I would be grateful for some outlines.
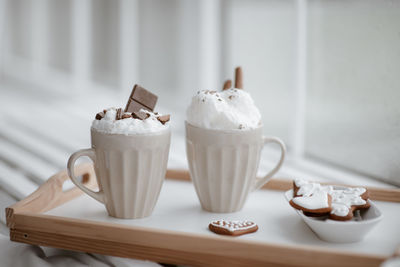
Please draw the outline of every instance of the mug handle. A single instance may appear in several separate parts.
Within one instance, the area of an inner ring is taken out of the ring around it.
[[[256,178],[255,183],[253,190],[254,191],[260,188],[270,180],[275,173],[279,170],[283,163],[285,156],[286,152],[286,148],[285,145],[282,140],[276,137],[267,137],[263,136],[263,140],[264,146],[269,143],[275,143],[279,145],[281,149],[281,156],[279,161],[275,167],[268,173],[263,177],[259,178]]]
[[[90,189],[84,185],[80,182],[78,180],[75,175],[75,163],[78,158],[82,156],[87,156],[94,162],[96,161],[96,157],[95,152],[93,148],[88,148],[90,149],[83,149],[79,150],[71,155],[68,161],[67,166],[68,175],[72,181],[77,187],[90,196],[100,202],[104,204],[105,204],[104,195],[104,194],[103,190],[98,190],[100,191],[96,192]]]

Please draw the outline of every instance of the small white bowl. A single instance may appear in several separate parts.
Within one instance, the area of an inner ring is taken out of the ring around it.
[[[312,217],[305,216],[303,212],[295,209],[297,213],[311,229],[321,240],[338,243],[346,243],[357,242],[363,239],[366,234],[382,219],[383,215],[376,205],[370,200],[369,201],[371,205],[369,209],[361,212],[360,213],[362,220],[358,221],[353,220],[349,221],[337,221],[324,218]],[[288,202],[293,198],[293,190],[290,190],[284,193]],[[339,189],[341,187],[333,187]]]

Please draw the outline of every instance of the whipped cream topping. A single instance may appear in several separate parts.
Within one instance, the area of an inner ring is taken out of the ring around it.
[[[261,115],[252,98],[249,93],[241,89],[232,88],[221,91],[211,91],[207,90],[199,91],[192,99],[191,103],[187,109],[187,122],[195,126],[210,129],[232,130],[237,129],[242,130],[259,128],[261,125]]]
[[[141,111],[145,112],[150,115],[147,119],[143,120],[132,118],[128,118],[117,120],[116,119],[117,108],[108,108],[104,116],[101,120],[93,120],[92,124],[92,128],[97,131],[108,134],[121,134],[125,135],[144,134],[160,132],[169,128],[169,122],[163,124],[157,120],[156,115],[152,112],[142,109]]]

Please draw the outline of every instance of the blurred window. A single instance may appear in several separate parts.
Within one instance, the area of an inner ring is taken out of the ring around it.
[[[32,83],[25,90],[34,90],[35,95],[59,92],[68,96],[82,96],[86,99],[93,98],[93,92],[121,97],[127,95],[134,83],[139,83],[159,94],[164,109],[176,113],[181,122],[177,128],[177,134],[182,134],[185,109],[191,96],[199,89],[221,88],[224,80],[232,77],[234,66],[241,65],[244,70],[245,89],[251,93],[262,113],[265,133],[283,138],[293,158],[308,159],[367,176],[400,184],[400,77],[400,2],[389,0],[363,0],[335,1],[313,0],[237,0],[203,1],[165,0],[140,1],[42,0],[37,1],[5,0],[0,3],[1,61],[2,80],[12,79]],[[5,86],[2,94],[10,94]]]

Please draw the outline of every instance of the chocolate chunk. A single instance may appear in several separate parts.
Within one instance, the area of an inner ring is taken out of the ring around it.
[[[158,119],[163,125],[170,120],[170,115],[168,114],[169,115],[165,115],[157,117],[157,121]]]
[[[123,109],[119,108],[117,110],[116,116],[116,120],[121,120],[122,118],[122,110]]]
[[[103,113],[100,112],[96,114],[95,119],[97,120],[101,120],[103,117],[104,119],[104,117]]]
[[[126,113],[122,115],[122,119],[130,118],[133,116],[129,114],[127,114]]]
[[[132,117],[137,119],[144,120],[150,116],[150,114],[140,111],[136,111],[132,113]]]
[[[125,112],[131,112],[129,113],[138,112],[142,109],[151,111],[147,108],[147,107],[131,99],[129,99],[127,105],[125,109]]]
[[[104,108],[103,113],[106,114],[107,112],[106,108],[105,110]]]
[[[131,112],[140,111],[141,108],[151,111],[153,111],[155,106],[157,102],[158,97],[154,94],[150,92],[142,87],[136,84],[133,89],[129,98],[127,105],[125,109],[125,112]]]

